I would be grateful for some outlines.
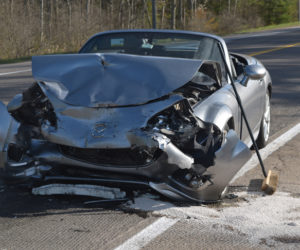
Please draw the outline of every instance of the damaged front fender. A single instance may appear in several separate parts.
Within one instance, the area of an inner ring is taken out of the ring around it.
[[[170,176],[166,182],[157,183],[153,182],[150,182],[151,188],[173,199],[193,200],[199,202],[214,202],[220,200],[222,192],[225,189],[229,182],[243,165],[251,158],[251,152],[247,146],[239,139],[235,131],[229,129],[225,141],[219,150],[215,154],[216,157],[214,166],[209,167],[202,175],[202,185],[196,188],[190,187]]]
[[[0,100],[0,152],[0,169],[5,167],[7,162],[7,158],[8,144],[14,142],[15,140],[15,135],[19,126],[19,123],[14,120],[8,112],[6,107]]]
[[[1,117],[0,122],[0,151],[2,152],[4,148],[5,143],[8,132],[11,122],[12,119],[10,115],[7,111],[7,109],[5,105],[0,101],[0,113]]]

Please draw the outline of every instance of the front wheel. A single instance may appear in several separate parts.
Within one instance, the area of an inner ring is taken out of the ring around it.
[[[270,95],[268,91],[266,94],[265,102],[264,113],[262,117],[259,134],[256,142],[259,149],[264,148],[267,144],[269,138],[270,130]]]

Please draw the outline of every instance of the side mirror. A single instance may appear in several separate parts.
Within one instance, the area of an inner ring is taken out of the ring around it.
[[[250,79],[254,80],[258,80],[263,78],[266,74],[266,69],[261,65],[247,65],[244,69],[244,73],[245,75],[241,82],[242,85],[247,86],[247,84]]]

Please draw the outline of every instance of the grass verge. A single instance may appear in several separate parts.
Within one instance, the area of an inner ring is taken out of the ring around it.
[[[300,22],[296,21],[298,22],[285,23],[276,25],[271,25],[255,28],[244,29],[244,30],[238,31],[234,34],[239,34],[255,32],[270,30],[273,30],[282,28],[286,28],[291,27],[300,26]]]
[[[18,63],[22,62],[31,61],[31,57],[35,55],[33,55],[31,56],[23,57],[11,59],[0,59],[0,64],[5,64]],[[65,51],[67,52],[61,51],[57,51],[59,52],[51,53],[42,53],[37,55],[46,55],[63,54],[73,54],[77,52],[75,51]]]
[[[25,57],[10,59],[0,59],[0,64],[4,64],[17,63],[23,62],[31,60],[31,56],[27,56],[29,57]]]

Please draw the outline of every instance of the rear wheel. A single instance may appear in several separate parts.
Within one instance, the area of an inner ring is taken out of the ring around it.
[[[261,123],[260,128],[259,134],[256,142],[259,149],[265,147],[268,141],[270,132],[270,110],[270,95],[268,91],[266,94],[265,103],[264,112]]]

